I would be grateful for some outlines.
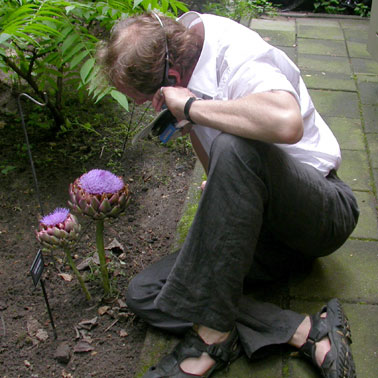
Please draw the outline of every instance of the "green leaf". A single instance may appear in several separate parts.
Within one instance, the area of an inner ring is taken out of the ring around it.
[[[85,49],[85,45],[79,43],[73,48],[69,52],[69,53],[64,55],[63,59],[63,63],[66,63],[70,61],[72,57],[80,51],[84,49]]]
[[[127,111],[128,111],[128,102],[126,96],[122,93],[116,90],[112,90],[110,93],[111,96]]]
[[[2,169],[1,172],[2,174],[6,175],[13,170],[16,169],[16,166],[15,166],[8,165],[4,167],[5,166],[1,166],[5,168]]]
[[[133,8],[137,8],[143,1],[144,0],[134,0],[134,3]]]
[[[95,59],[94,58],[90,58],[85,62],[81,68],[80,73],[81,78],[84,83],[86,83],[86,79],[87,79],[95,63]]]
[[[76,67],[89,53],[90,52],[86,50],[84,51],[83,51],[74,57],[70,63],[70,68],[72,69]]]
[[[6,33],[1,33],[0,36],[0,44],[5,42],[6,41],[10,38],[11,38],[11,35]]]
[[[111,90],[110,88],[106,88],[102,90],[96,90],[94,95],[92,96],[97,99],[96,100],[95,103],[98,103],[103,97],[111,92]]]
[[[79,38],[79,36],[77,34],[73,33],[69,35],[68,36],[63,43],[61,49],[63,55],[65,54],[66,50],[68,50]]]

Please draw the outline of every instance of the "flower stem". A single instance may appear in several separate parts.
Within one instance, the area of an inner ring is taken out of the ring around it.
[[[104,220],[102,219],[96,221],[96,240],[98,256],[99,256],[101,276],[102,278],[102,282],[104,289],[105,295],[108,296],[110,295],[110,286],[107,267],[106,262],[104,246],[104,238],[103,234],[104,230]]]
[[[80,284],[82,289],[85,294],[87,300],[89,301],[91,300],[91,296],[80,273],[75,265],[71,255],[70,251],[68,247],[65,247],[64,250],[67,257],[68,262],[71,268],[75,274]]]

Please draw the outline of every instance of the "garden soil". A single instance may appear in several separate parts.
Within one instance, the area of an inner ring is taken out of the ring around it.
[[[122,153],[124,141],[121,124],[127,125],[127,119],[106,116],[92,128],[91,124],[62,131],[53,138],[38,126],[34,116],[26,119],[39,186],[42,207],[45,215],[58,207],[68,207],[68,185],[86,171],[95,168],[108,169],[121,175],[131,190],[131,199],[125,214],[116,219],[105,222],[105,245],[113,292],[111,298],[104,298],[96,260],[95,224],[90,219],[79,216],[82,227],[81,237],[73,251],[75,264],[81,268],[93,300],[87,301],[74,275],[67,265],[62,251],[44,252],[44,271],[42,277],[51,310],[57,336],[55,339],[40,282],[35,288],[29,270],[40,246],[34,236],[42,213],[38,203],[32,172],[26,151],[20,120],[13,108],[0,118],[0,155],[1,159],[0,188],[0,377],[107,377],[133,377],[137,366],[147,326],[126,307],[124,296],[129,280],[145,267],[172,251],[178,222],[180,218],[194,163],[194,157],[184,144],[168,148],[150,139],[132,146],[128,141]],[[84,119],[93,120],[101,114],[101,109],[85,109]]]

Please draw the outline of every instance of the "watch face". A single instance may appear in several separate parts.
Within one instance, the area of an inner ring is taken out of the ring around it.
[[[148,135],[159,136],[165,132],[168,126],[174,127],[177,121],[170,111],[167,108],[157,115],[153,121],[134,136],[132,140],[132,144],[134,144],[140,140],[146,138]]]

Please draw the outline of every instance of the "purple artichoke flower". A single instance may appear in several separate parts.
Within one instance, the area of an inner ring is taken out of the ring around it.
[[[107,217],[117,217],[121,212],[125,210],[129,197],[129,192],[128,185],[123,182],[122,178],[115,175],[109,171],[97,169],[93,169],[74,181],[69,188],[70,199],[69,204],[73,210],[91,217],[96,220],[103,219]]]
[[[44,246],[50,249],[66,246],[75,242],[78,238],[81,227],[76,217],[72,214],[70,214],[69,210],[65,208],[57,208],[51,213],[43,217],[40,221],[38,230],[36,233],[37,240]]]

